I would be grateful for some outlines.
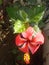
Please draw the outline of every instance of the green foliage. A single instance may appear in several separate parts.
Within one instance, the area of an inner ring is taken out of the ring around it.
[[[26,29],[24,24],[21,22],[23,21],[17,20],[16,21],[14,24],[14,33],[17,33],[15,32],[20,33],[24,31],[26,30],[24,29]]]
[[[2,0],[0,0],[0,4],[2,4]]]
[[[36,25],[34,25],[34,30],[37,32],[41,31],[40,30],[38,26]]]
[[[11,19],[14,25],[13,28],[14,29],[14,33],[19,33],[23,32],[26,28],[27,26],[26,27],[25,23],[29,23],[34,24],[34,23],[38,25],[42,18],[44,13],[44,9],[45,9],[44,5],[39,5],[32,7],[34,6],[30,7],[22,6],[18,6],[16,3],[13,7],[11,6],[7,7],[7,11],[10,18],[10,21]],[[14,21],[13,22],[13,20],[14,20]]]
[[[26,21],[28,16],[26,12],[23,10],[21,10],[19,11],[20,15],[24,21]]]
[[[29,22],[33,23],[33,22],[38,24],[41,19],[42,19],[44,12],[45,7],[42,5],[38,5],[36,6],[35,6],[31,8],[27,7],[25,7],[21,8],[25,10],[24,11],[28,14],[28,18]]]

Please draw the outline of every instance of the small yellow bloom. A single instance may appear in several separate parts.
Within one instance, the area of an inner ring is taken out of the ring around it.
[[[26,64],[29,64],[30,62],[30,57],[29,53],[25,53],[24,56],[24,60]]]

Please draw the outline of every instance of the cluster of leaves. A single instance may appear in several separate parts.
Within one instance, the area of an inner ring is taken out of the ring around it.
[[[34,25],[35,24],[39,25],[40,27],[39,23],[41,22],[44,12],[45,6],[41,4],[42,5],[29,6],[31,7],[27,6],[29,7],[25,6],[22,6],[18,3],[14,3],[13,6],[9,6],[6,8],[9,16],[10,18],[11,23],[12,22],[14,33],[20,33],[26,30],[26,29],[29,25],[30,24]],[[41,24],[43,24],[42,22]],[[32,1],[33,0],[31,0],[31,1]]]

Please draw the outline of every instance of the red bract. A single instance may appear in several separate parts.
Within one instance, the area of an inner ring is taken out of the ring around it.
[[[33,55],[36,51],[37,51],[41,44],[42,45],[44,42],[44,37],[41,31],[37,32],[35,32],[35,30],[31,27],[29,27],[26,31],[21,34],[18,34],[16,37],[15,41],[17,46],[18,46],[19,50],[20,50],[25,53],[28,53],[29,51],[30,50]]]

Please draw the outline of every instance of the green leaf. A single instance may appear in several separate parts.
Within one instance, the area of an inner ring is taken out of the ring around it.
[[[28,7],[21,7],[20,9],[25,11],[27,13],[27,17],[29,21],[28,22],[34,23],[32,22],[39,23],[42,18],[44,13],[45,7],[44,5],[38,5],[30,8]]]
[[[41,31],[40,30],[38,26],[39,25],[34,25],[34,30],[37,32]]]
[[[27,13],[25,11],[18,8],[13,7],[9,6],[11,7],[7,7],[7,11],[10,18],[11,22],[13,26],[14,33],[20,33],[22,32],[26,29],[27,25],[26,27],[24,23],[26,23],[26,19],[28,22],[27,17]]]
[[[32,21],[36,23],[37,25],[39,23],[43,16],[43,13],[45,12],[42,12],[33,17]]]
[[[42,18],[43,16],[45,7],[41,5],[38,5],[34,7],[32,15],[31,22],[34,22],[38,24]]]
[[[2,4],[2,0],[0,0],[0,4]]]
[[[19,8],[20,7],[7,7],[7,11],[10,18],[12,18],[16,20],[19,19],[24,21],[25,23],[25,21],[29,22],[29,21],[33,23],[33,22],[37,23],[42,19],[44,10],[45,8],[46,7],[42,5],[38,5],[36,6],[35,6],[31,8],[27,7],[23,7],[23,6]],[[16,4],[16,6],[17,6],[17,5]]]
[[[13,23],[12,25],[14,25],[13,28],[14,29],[14,33],[21,33],[21,32],[25,31],[27,25],[25,25],[25,23],[30,23],[33,24],[34,22],[35,24],[39,24],[40,21],[41,21],[42,18],[44,13],[45,6],[44,5],[38,5],[33,7],[33,6],[32,7],[21,6],[21,7],[18,7],[18,5],[14,5],[13,7],[12,6],[7,7],[6,9],[10,18],[13,21],[11,23]],[[13,20],[12,19],[13,19]],[[14,22],[14,23],[13,22]]]
[[[28,16],[26,12],[22,9],[23,10],[19,9],[21,8],[15,7],[10,6],[6,8],[6,9],[8,13],[9,17],[16,20],[19,19],[25,22],[26,21]]]
[[[19,20],[17,20],[14,24],[13,30],[14,28],[14,33],[20,33],[24,31],[26,30],[24,29],[26,29],[24,24]]]
[[[20,15],[24,21],[26,20],[28,16],[26,12],[23,10],[21,10],[19,11]]]
[[[17,19],[17,8],[15,8],[11,6],[7,7],[6,9],[10,18]]]

